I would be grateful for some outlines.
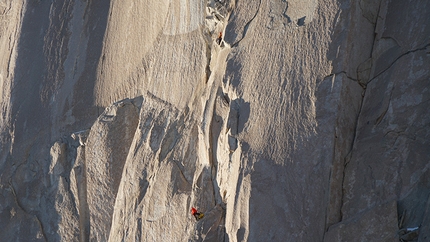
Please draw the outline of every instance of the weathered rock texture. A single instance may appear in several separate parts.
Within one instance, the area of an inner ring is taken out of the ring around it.
[[[3,0],[0,4],[0,200],[0,241],[328,241],[430,241],[430,115],[428,111],[430,96],[430,2],[425,0],[253,0],[112,1],[90,0]],[[193,206],[205,213],[205,217],[197,222],[189,213]],[[219,46],[215,40],[221,31],[223,38]]]

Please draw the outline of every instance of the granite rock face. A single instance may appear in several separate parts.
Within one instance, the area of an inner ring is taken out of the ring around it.
[[[430,236],[430,115],[427,110],[430,97],[430,7],[429,1],[371,0],[258,0],[254,1],[210,0],[156,1],[6,0],[0,3],[0,112],[0,211],[0,241],[400,241],[428,241]],[[206,214],[199,222],[189,213],[192,206]],[[222,38],[219,44],[215,41],[221,32]]]

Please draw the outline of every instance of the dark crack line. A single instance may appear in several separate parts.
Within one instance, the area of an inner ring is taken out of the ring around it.
[[[358,129],[359,119],[361,115],[362,109],[363,109],[365,89],[364,88],[364,93],[361,100],[360,108],[356,117],[355,126],[352,141],[349,152],[347,154],[344,158],[344,165],[342,173],[341,189],[341,193],[340,214],[340,221],[344,220],[343,219],[343,214],[342,210],[344,205],[345,189],[344,190],[345,185],[346,169],[351,159],[354,146],[356,142],[357,131]]]
[[[386,68],[376,75],[371,79],[369,80],[367,84],[368,84],[372,81],[377,78],[393,66],[398,60],[407,55],[412,53],[424,50],[426,50],[429,46],[430,48],[430,44],[428,44],[423,47],[416,49],[405,52],[407,53],[402,54],[398,57]]]
[[[368,77],[366,78],[369,79],[370,77],[370,75],[373,64],[373,61],[372,56],[375,49],[376,44],[377,40],[377,31],[378,21],[380,17],[380,14],[382,1],[379,2],[378,11],[376,17],[375,23],[371,23],[374,25],[373,36],[373,40],[371,48],[370,56],[369,58],[371,59],[372,63],[370,67],[370,72]],[[363,83],[357,80],[360,85],[365,89],[370,81],[366,82],[368,83]],[[356,71],[356,75],[358,79],[360,77],[359,73],[359,69],[357,66]],[[361,5],[359,3],[362,13],[363,13],[363,9],[361,9]],[[364,15],[362,15],[362,16],[368,20]],[[368,69],[364,69],[366,70],[361,70],[363,71],[368,70]]]
[[[379,2],[378,11],[376,15],[376,19],[374,23],[371,23],[374,25],[374,29],[373,34],[374,32],[374,37],[372,47],[371,56],[372,54],[373,53],[376,41],[377,31],[378,21],[380,17],[382,1]],[[365,18],[367,19],[366,16]],[[360,7],[361,9],[361,6]],[[363,10],[362,11],[363,13]]]
[[[342,190],[341,201],[340,214],[341,222],[343,219],[343,214],[342,210],[344,205],[345,189],[344,190],[345,185],[346,169],[351,159],[354,146],[356,142],[356,138],[358,126],[359,122],[358,121],[361,115],[362,110],[364,102],[364,95],[363,95],[359,111],[356,120],[354,132],[353,137],[353,139],[350,150],[347,155],[344,159],[344,165],[342,181]],[[411,53],[424,50],[430,46],[430,44],[428,44],[423,47],[416,49],[408,51],[405,53],[396,58],[389,66],[374,77],[372,79],[371,78],[367,84],[369,83],[381,75],[386,71],[392,67],[399,59]],[[379,122],[375,124],[377,125]],[[339,72],[342,73],[344,72]]]
[[[24,208],[19,201],[16,193],[11,181],[11,178],[9,181],[9,186],[11,190],[12,194],[17,205],[21,210],[28,214],[29,214],[26,209],[24,209]]]
[[[329,225],[328,218],[330,210],[330,205],[327,205],[326,210],[325,208],[324,221],[325,221],[323,238],[322,241],[324,241],[324,236],[325,238],[326,233],[331,225]],[[328,204],[330,204],[331,198],[330,200],[331,190],[331,184],[333,172],[333,166],[332,166],[329,171],[329,173],[328,178],[329,176],[328,182],[328,186],[327,184],[328,189],[329,193],[328,191],[327,198]],[[336,149],[334,144],[333,146],[332,155],[334,158],[335,154]],[[334,139],[334,142],[336,142],[336,139]],[[333,165],[333,162],[332,163]]]
[[[341,198],[339,211],[340,219],[340,223],[343,219],[343,214],[342,210],[344,205],[344,201],[345,193],[346,193],[344,187],[345,183],[345,179],[346,173],[345,171],[349,162],[350,161],[346,162],[346,156],[344,159],[344,163],[341,185]],[[347,156],[348,158],[349,154],[351,154],[352,151],[349,152]],[[352,145],[353,147],[353,144]]]
[[[183,172],[182,168],[176,163],[179,162],[175,160],[174,159],[172,163],[176,165],[180,172],[179,172],[182,177],[190,186],[191,187],[192,187],[192,183],[190,183]]]
[[[44,228],[39,218],[37,218],[39,217],[35,215],[35,217],[38,223],[42,234],[45,241],[47,241],[47,238],[45,233]]]
[[[350,157],[351,157],[356,137],[358,126],[358,120],[360,116],[362,109],[364,101],[365,92],[366,88],[361,85],[359,85],[363,88],[363,92],[359,110],[356,119],[353,136],[349,151],[345,157],[344,156],[344,161],[342,173],[341,188],[341,195],[339,212],[340,218],[339,222],[343,221],[343,215],[342,210],[344,203],[345,190],[344,187],[346,174],[345,171],[349,162]],[[349,76],[348,75],[346,71],[339,71],[341,72],[334,73],[327,76],[322,79],[325,80],[326,78],[342,74],[344,74],[347,78],[360,84],[360,82],[356,79]],[[327,227],[326,230],[327,232],[330,227]],[[325,237],[325,232],[324,235]]]
[[[323,80],[323,81],[327,78],[334,76],[340,75],[343,74],[349,79],[353,81],[358,83],[365,91],[366,87],[361,84],[358,80],[348,75],[346,71],[341,71],[339,72],[330,74],[330,75],[324,77]],[[361,95],[364,96],[364,95],[365,94]]]
[[[391,87],[390,95],[388,99],[388,103],[386,107],[382,113],[380,115],[375,121],[375,127],[377,124],[378,126],[381,121],[382,121],[386,114],[390,106],[391,102],[392,94],[393,96],[394,84],[392,88]]]
[[[10,189],[16,204],[17,204],[18,208],[22,210],[23,212],[27,214],[35,217],[37,221],[44,239],[44,241],[47,241],[47,238],[42,224],[40,220],[37,215],[34,215],[30,213],[25,209],[24,208],[18,200],[18,198],[16,194],[15,190],[12,184],[11,180],[8,181]]]
[[[261,5],[262,0],[260,0],[258,6],[257,10],[253,17],[245,24],[244,29],[242,36],[242,38],[240,39],[235,43],[230,47],[236,47],[245,37],[248,30],[248,28],[252,21],[255,19],[259,12]]]
[[[347,78],[356,82],[358,82],[358,80],[348,75],[346,71],[339,71],[341,72],[334,73],[329,75],[324,78],[324,79],[328,77],[330,77],[334,75],[337,76],[335,75],[345,74],[345,75]]]

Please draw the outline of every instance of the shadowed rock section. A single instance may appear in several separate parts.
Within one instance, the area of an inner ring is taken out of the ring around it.
[[[371,0],[243,0],[77,1],[4,0],[0,4],[0,209],[0,241],[331,241],[428,241],[430,237],[430,151],[430,116],[428,112],[430,68],[430,6],[428,1]],[[198,221],[189,213],[192,206],[205,214]]]

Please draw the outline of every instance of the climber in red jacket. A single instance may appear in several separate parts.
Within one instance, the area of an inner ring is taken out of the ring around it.
[[[216,43],[219,45],[221,45],[222,37],[222,32],[220,32],[218,38],[216,39]]]
[[[192,207],[191,212],[191,214],[195,217],[197,221],[203,218],[204,216],[204,214],[200,212],[198,212],[196,208]]]

